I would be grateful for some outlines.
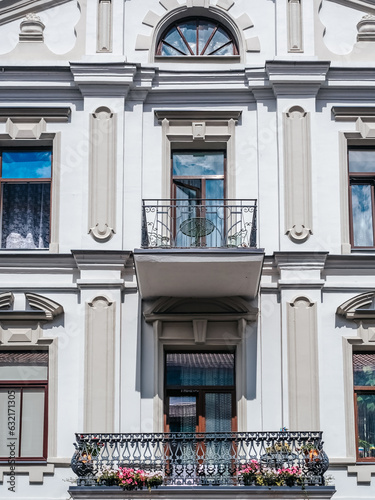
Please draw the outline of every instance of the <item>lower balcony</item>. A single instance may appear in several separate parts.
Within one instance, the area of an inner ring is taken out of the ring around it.
[[[274,498],[303,499],[307,498],[330,499],[336,490],[328,485],[324,475],[330,463],[324,451],[321,432],[245,432],[186,433],[132,434],[77,434],[74,453],[71,466],[78,478],[77,485],[69,488],[72,499],[102,499],[139,497],[158,498],[213,498]]]

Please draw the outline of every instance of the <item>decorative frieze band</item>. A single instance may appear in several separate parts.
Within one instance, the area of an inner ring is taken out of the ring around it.
[[[90,137],[90,163],[89,186],[89,232],[97,241],[104,242],[111,238],[115,231],[115,220],[116,198],[115,184],[116,180],[116,160],[115,151],[116,129],[116,118],[114,113],[108,108],[103,106],[98,108],[91,116]]]

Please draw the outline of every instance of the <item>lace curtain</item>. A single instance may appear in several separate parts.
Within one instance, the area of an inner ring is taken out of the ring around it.
[[[50,183],[29,183],[25,184],[3,184],[2,232],[2,240],[1,244],[2,248],[11,249],[39,249],[48,248],[49,244],[50,220]]]

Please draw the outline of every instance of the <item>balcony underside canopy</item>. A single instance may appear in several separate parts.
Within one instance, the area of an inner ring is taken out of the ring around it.
[[[251,299],[257,296],[264,256],[264,251],[259,249],[236,248],[234,249],[191,249],[187,250],[171,249],[138,249],[134,251],[134,257],[140,295],[145,299],[163,296],[182,297],[226,297],[241,296]]]

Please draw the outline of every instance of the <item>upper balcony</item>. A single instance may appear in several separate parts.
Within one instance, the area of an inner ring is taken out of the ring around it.
[[[188,297],[186,296],[207,297],[241,296],[251,299],[257,295],[264,254],[263,250],[257,249],[256,229],[257,205],[256,200],[208,199],[181,199],[144,200],[143,205],[142,232],[142,249],[135,250],[134,254],[140,292],[143,298],[151,298],[163,296]]]

